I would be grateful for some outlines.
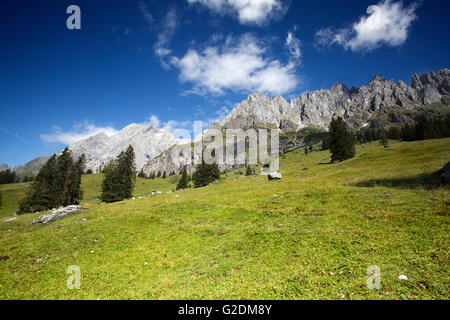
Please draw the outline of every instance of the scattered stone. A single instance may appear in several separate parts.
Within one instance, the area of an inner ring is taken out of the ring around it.
[[[149,264],[146,262],[145,261],[144,266],[147,266]]]
[[[87,218],[82,218],[82,221],[87,221]]]
[[[156,191],[156,194],[162,194],[162,191]]]
[[[91,249],[90,253],[94,253],[96,251],[92,250]]]
[[[332,271],[330,271],[329,274],[331,276],[333,276],[335,273]]]
[[[6,219],[5,222],[9,222],[12,221],[17,220],[17,217],[13,217],[13,218]]]
[[[75,214],[81,211],[85,211],[90,210],[77,205],[72,205],[65,207],[61,207],[51,213],[46,215],[42,215],[32,222],[32,224],[39,223],[44,223],[44,224],[70,215]]]
[[[177,195],[174,195],[175,198],[176,196],[176,198],[181,196]]]
[[[280,172],[270,172],[268,175],[268,180],[278,180],[282,179],[282,176]]]
[[[165,193],[169,194],[173,192],[172,191],[168,191]]]
[[[399,280],[408,280],[408,277],[405,275],[400,275],[399,278]]]

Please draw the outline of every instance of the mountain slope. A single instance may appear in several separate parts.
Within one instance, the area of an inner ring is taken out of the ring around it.
[[[92,137],[75,143],[69,147],[73,152],[74,156],[77,157],[84,153],[87,159],[87,169],[95,170],[101,166],[105,165],[122,151],[132,144],[136,154],[136,166],[139,171],[145,163],[146,163],[176,143],[180,143],[180,139],[175,138],[170,131],[157,129],[147,124],[131,124],[109,137],[104,133],[100,133]]]
[[[16,221],[4,222],[16,210],[0,211],[0,246],[10,259],[0,262],[0,299],[299,299],[357,299],[448,299],[448,248],[450,244],[448,207],[449,189],[439,185],[439,178],[431,174],[443,167],[450,157],[450,138],[411,142],[392,142],[388,152],[377,141],[357,148],[356,158],[339,163],[328,164],[330,152],[314,152],[305,157],[301,149],[287,154],[281,159],[283,180],[270,181],[260,176],[243,177],[229,174],[216,185],[167,193],[175,185],[169,179],[137,180],[136,199],[103,205],[93,200],[100,193],[101,175],[83,176],[83,189],[87,191],[82,204],[88,203],[91,210],[44,225],[31,224],[40,214],[21,215]],[[65,269],[74,264],[82,268],[81,290],[67,290]],[[368,290],[366,286],[368,266],[378,265],[382,273],[380,290]],[[4,200],[18,198],[12,191],[15,184],[0,186]],[[95,181],[97,193],[88,192],[86,183]],[[163,194],[147,197],[153,190],[162,190]],[[400,274],[408,275],[408,281],[398,280]]]
[[[362,128],[370,123],[375,127],[388,126],[394,123],[411,123],[420,112],[426,112],[433,116],[445,115],[450,111],[450,72],[447,68],[443,70],[420,76],[413,74],[410,87],[402,81],[395,82],[378,75],[371,79],[368,84],[359,88],[348,89],[343,83],[336,83],[330,90],[324,89],[304,94],[288,103],[283,97],[277,96],[270,98],[259,92],[250,94],[247,99],[238,104],[222,121],[212,124],[211,128],[220,130],[227,129],[267,128],[278,129],[282,132],[297,131],[303,128],[314,127],[324,130],[328,129],[332,117],[341,116],[351,128]],[[201,153],[190,154],[187,146],[179,146],[183,151],[178,153],[168,150],[156,158],[148,162],[143,168],[144,172],[149,175],[154,172],[172,171],[179,173],[185,165],[190,173],[194,171],[191,158],[201,162]],[[224,165],[220,165],[221,170],[228,168]],[[285,149],[282,144],[280,140],[281,151]],[[208,129],[205,134],[208,135]]]
[[[446,102],[450,97],[450,70],[444,68],[443,70],[420,76],[414,74],[411,81],[412,85],[408,86],[401,80],[396,83],[392,80],[388,80],[378,75],[371,79],[367,85],[357,88],[348,89],[343,83],[337,83],[330,89],[324,89],[304,94],[289,103],[280,96],[269,98],[260,93],[253,93],[244,101],[239,104],[221,121],[211,126],[220,129],[258,127],[277,128],[283,131],[312,126],[327,129],[332,117],[342,116],[352,128],[359,128],[365,126],[370,120],[382,107],[393,106],[399,106],[406,109],[412,109],[428,104]]]

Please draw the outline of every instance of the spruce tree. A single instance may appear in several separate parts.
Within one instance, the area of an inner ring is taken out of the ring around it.
[[[388,140],[386,132],[383,128],[381,131],[380,129],[380,135],[379,133],[380,139],[380,144],[384,145],[385,146],[389,145],[388,144]]]
[[[58,207],[60,203],[60,194],[61,190],[57,184],[57,156],[53,155],[44,165],[39,172],[27,193],[20,203],[18,213],[20,214],[28,212],[32,212],[41,211],[53,208]]]
[[[74,164],[72,154],[72,153],[67,146],[57,160],[57,167],[56,171],[57,177],[55,182],[61,189],[59,197],[59,204],[63,206],[67,206],[70,202],[70,195],[69,195],[71,180],[74,168]]]
[[[166,172],[165,170],[162,176],[162,179],[164,179],[168,176],[166,176]]]
[[[115,159],[111,161],[109,165],[104,168],[105,175],[102,184],[102,193],[101,198],[103,202],[113,202],[131,198],[136,180],[136,174],[135,155],[133,147],[130,145],[126,151],[122,151]]]
[[[205,186],[214,181],[220,179],[220,171],[218,166],[217,163],[209,164],[209,165],[203,162],[203,160],[201,164],[197,166],[196,171],[193,173],[192,178],[195,187],[200,187]]]
[[[68,204],[79,204],[83,197],[83,191],[81,187],[82,177],[85,170],[86,158],[83,153],[79,158],[75,164],[74,169],[71,175],[71,180],[69,190],[69,199]]]
[[[111,160],[109,164],[103,167],[104,178],[103,179],[101,189],[102,193],[101,194],[101,201],[108,203],[122,200],[119,195],[119,193],[116,187],[119,183],[118,178],[116,167],[116,160]]]
[[[188,188],[188,176],[186,167],[184,167],[182,172],[182,176],[176,187],[177,190],[185,189]]]
[[[355,139],[353,135],[348,131],[345,123],[341,117],[335,119],[333,118],[330,124],[330,150],[332,154],[331,158],[332,162],[338,161],[342,161],[354,157],[355,153]]]
[[[246,171],[246,175],[248,176],[252,175],[252,170],[250,166],[248,165],[247,164]]]

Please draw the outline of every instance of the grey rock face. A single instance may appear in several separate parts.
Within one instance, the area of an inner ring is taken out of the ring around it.
[[[6,164],[0,164],[0,171],[4,171],[10,169],[8,165]]]
[[[40,223],[44,223],[44,224],[55,220],[63,218],[70,215],[75,214],[81,211],[87,211],[88,209],[82,207],[77,205],[69,205],[71,206],[64,207],[54,210],[51,214],[43,215],[39,217],[32,222],[32,224]]]
[[[151,125],[141,124],[131,124],[110,137],[104,133],[100,133],[87,139],[75,143],[68,148],[72,150],[74,157],[79,157],[83,152],[86,156],[86,169],[90,169],[94,171],[100,166],[104,166],[111,160],[117,156],[120,152],[125,150],[130,144],[134,148],[136,156],[136,166],[138,171],[149,161],[167,149],[171,146],[180,142],[180,140],[174,137],[170,131],[153,128]]]
[[[211,129],[244,129],[253,127],[278,129],[283,132],[299,129],[310,126],[327,129],[332,118],[338,116],[342,116],[349,126],[353,128],[365,127],[382,107],[395,106],[407,109],[413,109],[427,104],[440,102],[450,98],[450,72],[447,68],[435,73],[419,76],[413,74],[410,87],[402,81],[395,82],[378,75],[372,78],[368,84],[359,88],[348,89],[343,83],[337,83],[329,90],[324,89],[300,95],[289,103],[284,98],[277,96],[270,98],[259,92],[250,94],[247,99],[238,104],[224,119],[211,125]],[[192,159],[199,160],[202,153],[198,152],[191,155],[187,150],[187,146],[177,146],[185,150],[179,153],[173,153],[168,150],[146,164],[143,169],[146,174],[162,171],[179,173],[185,165],[190,173],[196,168],[192,165]],[[280,140],[280,147],[289,150],[288,141]],[[222,166],[221,170],[230,169]]]
[[[17,173],[31,173],[36,176],[41,168],[50,157],[44,157],[46,156],[42,157],[38,157],[30,161],[24,165],[22,166],[17,166],[12,169]]]
[[[248,99],[237,105],[228,116],[218,123],[213,124],[213,128],[234,128],[259,127],[278,128],[283,131],[302,128],[311,125],[326,129],[333,117],[340,116],[344,118],[351,127],[360,128],[367,124],[372,116],[383,106],[399,106],[407,108],[440,102],[445,98],[450,97],[450,71],[446,69],[421,76],[413,75],[410,87],[402,81],[395,82],[378,75],[372,78],[368,84],[359,88],[348,89],[343,83],[336,83],[330,90],[324,89],[304,94],[288,103],[280,96],[269,98],[259,92],[249,95]]]

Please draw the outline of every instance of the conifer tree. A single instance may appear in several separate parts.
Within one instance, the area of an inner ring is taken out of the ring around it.
[[[60,203],[60,192],[61,190],[56,183],[57,179],[57,156],[55,155],[49,158],[39,172],[26,195],[20,202],[18,213],[34,212],[41,211],[53,208],[58,207]]]
[[[162,177],[162,179],[165,179],[166,177],[166,171],[164,171]]]
[[[247,164],[246,171],[246,175],[248,176],[252,175],[252,170],[250,166],[248,165]]]
[[[206,164],[203,160],[201,164],[197,166],[196,171],[193,173],[192,178],[195,187],[200,187],[205,186],[214,181],[220,179],[220,171],[218,166],[217,163],[210,164]]]
[[[136,174],[135,155],[133,147],[130,145],[126,151],[122,151],[115,159],[111,161],[109,165],[104,168],[105,175],[102,184],[102,193],[101,198],[103,202],[113,202],[131,198],[136,180]]]
[[[177,190],[185,189],[188,188],[188,176],[186,167],[184,167],[182,172],[182,176],[176,187]]]
[[[330,150],[332,154],[331,158],[332,162],[338,161],[342,161],[354,157],[355,153],[355,139],[353,135],[348,131],[346,126],[342,118],[340,117],[335,119],[333,118],[330,124]]]
[[[72,153],[67,146],[57,160],[57,166],[56,173],[57,175],[56,184],[61,187],[59,203],[63,206],[67,206],[70,202],[70,198],[69,194],[72,175],[74,169],[74,165]]]
[[[82,177],[83,174],[85,170],[86,158],[84,154],[82,154],[79,158],[75,164],[74,169],[71,176],[71,180],[69,190],[69,199],[68,203],[71,204],[79,204],[83,197],[83,191],[81,187]]]
[[[384,145],[385,146],[389,145],[388,144],[388,140],[386,132],[383,128],[381,131],[380,129],[380,135],[379,133],[380,139],[380,144]]]
[[[116,160],[111,160],[109,164],[103,167],[104,178],[103,179],[101,188],[102,192],[101,195],[101,201],[108,203],[123,200],[119,196],[119,194],[116,188],[119,182],[116,167]]]

